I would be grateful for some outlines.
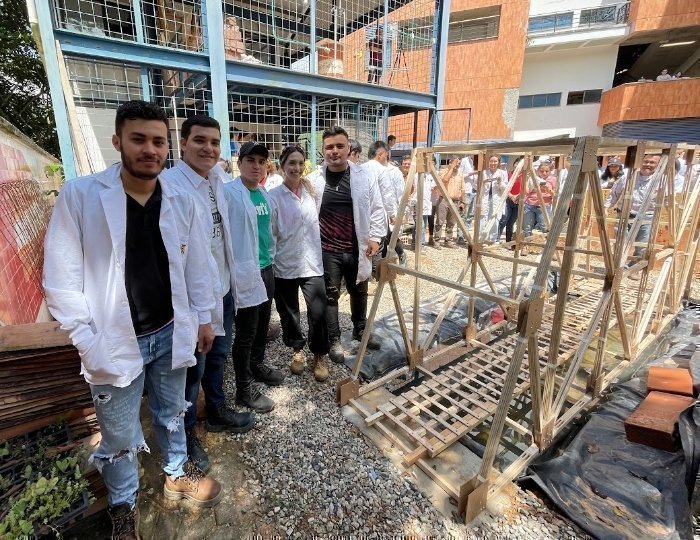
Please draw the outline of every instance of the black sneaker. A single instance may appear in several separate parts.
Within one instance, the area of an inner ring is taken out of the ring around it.
[[[200,469],[204,472],[208,472],[210,468],[210,464],[208,456],[203,446],[194,429],[186,431],[187,452],[190,460]]]
[[[329,357],[333,362],[340,364],[344,363],[345,358],[344,357],[344,350],[341,343],[340,339],[336,339],[331,342]]]
[[[251,367],[252,373],[255,379],[268,385],[269,386],[278,386],[282,384],[285,378],[284,373],[280,370],[272,368],[264,363],[259,366]]]
[[[372,334],[370,334],[367,344],[367,348],[370,349],[377,350],[381,348],[381,344],[379,340]],[[362,340],[363,332],[353,332],[353,340],[360,341]]]
[[[261,393],[257,386],[251,385],[246,389],[238,390],[236,394],[236,404],[248,407],[260,413],[267,413],[273,410],[275,406],[274,401]]]
[[[140,536],[138,532],[140,518],[137,504],[133,509],[126,503],[120,505],[108,507],[108,512],[112,521],[112,540],[140,540]]]
[[[230,408],[224,405],[212,411],[207,409],[206,427],[209,432],[220,432],[245,433],[251,430],[255,424],[255,414],[251,412],[237,412]]]

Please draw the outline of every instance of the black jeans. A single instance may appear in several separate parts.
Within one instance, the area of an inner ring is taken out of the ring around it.
[[[353,323],[353,335],[361,334],[364,330],[366,323],[367,301],[367,280],[356,283],[358,267],[358,255],[350,253],[337,253],[324,251],[322,255],[323,259],[324,275],[328,299],[326,317],[330,342],[340,339],[341,333],[338,317],[338,301],[340,294],[341,283],[343,279],[350,298],[351,319]]]
[[[499,221],[498,238],[499,240],[505,227],[505,237],[507,242],[512,241],[514,224],[516,223],[518,214],[518,203],[513,202],[509,196],[506,200],[505,211]]]
[[[392,232],[389,232],[386,236],[384,240],[384,246],[381,254],[382,258],[386,257],[388,250],[388,246],[391,238]],[[396,254],[400,257],[404,254],[404,248],[400,236],[397,236],[397,242],[395,248]]]
[[[428,226],[429,236],[433,238],[434,232],[435,218],[437,211],[437,206],[433,205],[432,208],[431,214],[428,218]]]
[[[283,341],[285,345],[296,350],[302,350],[306,343],[301,326],[298,293],[300,288],[303,294],[307,308],[308,334],[309,347],[312,353],[320,355],[328,354],[330,350],[326,318],[327,300],[324,276],[314,276],[312,277],[291,279],[275,278],[275,302],[280,316],[283,335]]]
[[[232,353],[235,373],[237,390],[247,389],[252,382],[252,369],[263,364],[266,344],[267,332],[270,319],[272,301],[274,294],[274,276],[272,266],[270,265],[260,270],[267,292],[267,301],[256,306],[238,309],[235,318],[235,334]]]

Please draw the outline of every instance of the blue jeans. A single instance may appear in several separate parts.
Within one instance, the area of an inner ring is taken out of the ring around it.
[[[196,425],[197,417],[197,405],[200,383],[204,391],[206,407],[213,411],[226,404],[223,388],[224,370],[225,364],[231,350],[234,316],[234,303],[231,290],[223,298],[223,327],[225,332],[225,336],[216,336],[211,349],[208,354],[194,353],[198,364],[188,368],[185,393],[185,399],[192,404],[185,416],[185,429],[190,430]]]
[[[542,208],[538,205],[525,204],[524,208],[523,225],[525,238],[531,236],[533,228],[536,228],[542,232],[546,232],[546,224],[543,215]]]
[[[178,477],[184,475],[183,466],[187,459],[186,439],[184,429],[180,429],[180,423],[189,404],[184,399],[186,368],[172,369],[172,346],[173,322],[159,330],[137,338],[144,365],[142,373],[127,387],[117,387],[110,385],[90,385],[102,438],[98,447],[90,459],[101,473],[108,491],[108,503],[112,506],[126,503],[134,507],[139,486],[136,455],[140,451],[150,451],[145,442],[140,421],[140,408],[144,385],[148,391],[149,407],[151,411],[154,435],[162,453],[163,469],[167,475]]]
[[[648,243],[651,231],[651,221],[653,218],[653,212],[651,212],[642,217],[645,222],[641,224],[639,229],[635,238],[635,243]],[[646,247],[639,246],[634,248],[633,255],[629,262],[625,266],[630,266],[639,261],[646,254]],[[638,217],[630,215],[627,227],[627,232],[629,233],[633,227],[637,218]],[[618,231],[618,224],[615,224],[615,230],[616,236]]]

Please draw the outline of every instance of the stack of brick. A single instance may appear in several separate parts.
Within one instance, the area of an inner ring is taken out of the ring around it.
[[[677,367],[664,367],[656,366],[650,368],[647,381],[647,388],[648,394],[641,404],[625,421],[625,428],[626,436],[629,441],[642,444],[670,452],[677,450],[679,446],[679,435],[677,426],[679,417],[685,410],[694,405],[699,381],[693,381],[691,370]]]

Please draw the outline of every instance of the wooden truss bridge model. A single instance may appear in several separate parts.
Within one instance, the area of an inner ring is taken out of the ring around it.
[[[352,376],[337,385],[338,404],[352,406],[372,426],[404,453],[403,464],[418,467],[458,502],[458,509],[468,523],[485,508],[488,499],[504,488],[578,416],[597,402],[603,392],[659,334],[678,312],[694,278],[700,232],[700,183],[691,173],[697,158],[697,147],[644,141],[586,137],[521,143],[423,148],[415,149],[398,215],[403,217],[413,188],[417,189],[417,207],[422,209],[425,175],[440,176],[433,163],[433,154],[472,156],[478,175],[475,216],[480,216],[484,173],[491,156],[524,156],[508,183],[509,190],[520,172],[523,186],[536,177],[533,165],[534,156],[548,155],[560,165],[570,155],[569,173],[554,204],[551,220],[544,211],[549,233],[525,238],[522,232],[525,189],[521,190],[516,236],[512,242],[489,245],[481,240],[479,219],[474,218],[474,229],[468,228],[441,182],[436,183],[467,243],[463,266],[456,281],[421,270],[421,241],[415,244],[415,264],[410,268],[400,267],[394,254],[401,218],[390,239],[389,256],[379,263],[377,288]],[[406,352],[406,365],[369,384],[360,385],[359,374],[381,297],[389,290],[392,296]],[[460,439],[475,433],[488,434],[478,473],[463,483],[439,474],[425,459],[436,457]],[[645,154],[660,154],[660,160],[638,214],[650,216],[651,231],[644,255],[630,265],[629,261],[642,220],[630,218],[632,190]],[[605,208],[606,196],[600,186],[597,157],[621,156],[629,172],[621,211],[617,214]],[[459,292],[469,295],[467,323],[463,338],[456,343],[427,349]],[[437,283],[450,291],[436,320],[425,338],[420,340],[421,281]],[[379,405],[362,397],[407,373],[415,376],[415,384]],[[477,331],[474,315],[476,297],[499,304],[506,319]],[[513,263],[509,295],[499,291],[489,271],[490,258]],[[414,277],[412,321],[405,318],[395,281],[400,274]],[[688,166],[681,190],[674,192],[675,160],[678,150],[685,151]],[[551,272],[559,274],[558,294],[550,297],[547,284]],[[496,468],[498,456],[509,451],[515,456],[505,467]],[[522,258],[520,251],[526,247],[543,250],[539,257]],[[621,343],[616,352],[609,344],[612,332]],[[423,238],[422,220],[416,219],[416,238]],[[533,181],[540,203],[544,204],[538,181]],[[477,279],[484,279],[489,288],[478,287]],[[521,441],[517,448],[507,436]],[[512,253],[504,254],[503,247],[512,247]]]

